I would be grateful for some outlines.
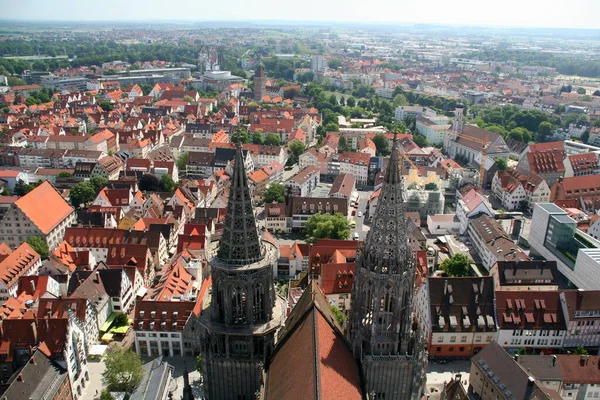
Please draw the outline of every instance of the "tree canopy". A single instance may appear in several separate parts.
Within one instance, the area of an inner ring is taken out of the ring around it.
[[[430,144],[427,138],[424,136],[420,134],[417,134],[413,136],[413,140],[418,146],[422,148],[424,147],[428,147]]]
[[[118,347],[114,347],[105,355],[104,360],[106,368],[102,375],[103,377],[103,383],[107,386],[110,391],[117,391],[131,394],[141,382],[143,371],[142,363],[136,353]]]
[[[273,146],[277,146],[281,145],[281,138],[278,134],[274,133],[268,133],[267,135],[263,136],[263,144],[266,145]]]
[[[49,248],[45,240],[40,236],[29,236],[26,242],[39,254],[42,259],[47,259],[49,254]]]
[[[160,181],[160,190],[164,192],[166,192],[173,193],[175,189],[175,183],[171,175],[165,174],[161,176]]]
[[[305,150],[305,146],[302,142],[295,140],[289,145],[290,155],[289,160],[287,161],[292,160],[289,162],[295,164],[299,162],[299,157]]]
[[[93,185],[89,182],[79,182],[70,189],[69,196],[72,205],[77,208],[84,204],[84,205],[94,200],[96,196],[96,191]]]
[[[92,178],[91,177],[90,182],[93,186],[96,192],[98,192],[105,187],[108,183],[108,179],[104,177],[100,176],[96,176]]]
[[[507,161],[503,158],[499,158],[495,160],[495,166],[496,164],[497,169],[501,171],[506,170],[507,166]]]
[[[471,269],[470,266],[470,260],[463,254],[458,253],[453,256],[444,260],[440,266],[440,269],[444,271],[448,276],[453,277],[470,276]]]
[[[282,184],[276,183],[272,183],[269,187],[265,192],[263,198],[264,203],[271,203],[275,202],[280,203],[285,203],[285,188]]]
[[[239,129],[232,133],[231,137],[231,141],[234,143],[238,143],[246,144],[250,142],[250,136],[248,132],[245,130]]]
[[[160,181],[155,175],[151,174],[143,174],[139,182],[139,190],[144,191],[159,191],[160,189]]]
[[[323,238],[330,239],[336,239],[347,240],[350,234],[350,227],[347,219],[342,213],[328,214],[322,214],[318,213],[313,215],[308,219],[304,228],[307,237],[307,241],[313,242],[317,239]]]
[[[377,153],[380,155],[384,156],[389,154],[390,152],[388,139],[381,133],[377,133],[372,139],[377,149]]]

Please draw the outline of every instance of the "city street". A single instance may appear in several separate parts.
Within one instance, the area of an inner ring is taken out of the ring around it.
[[[367,224],[365,224],[365,219],[366,209],[367,203],[372,193],[373,192],[358,191],[359,197],[359,204],[355,216],[350,216],[350,218],[356,221],[356,227],[352,229],[352,233],[357,232],[359,236],[359,240],[364,240],[368,231],[371,230],[367,219]],[[360,217],[358,216],[359,212],[363,215]]]

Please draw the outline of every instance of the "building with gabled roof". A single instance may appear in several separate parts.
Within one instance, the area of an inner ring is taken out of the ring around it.
[[[362,399],[364,383],[361,379],[360,367],[353,356],[351,348],[324,295],[316,283],[312,282],[293,309],[280,333],[278,344],[265,366],[265,379],[260,398],[265,400],[278,399],[284,400],[301,398],[306,399]]]
[[[560,299],[560,293],[556,291],[496,291],[496,313],[498,320],[498,342],[502,347],[516,349],[524,347],[546,349],[562,349],[567,327]]]
[[[458,277],[454,278],[434,277],[429,277],[421,289],[429,292],[425,297],[429,299],[426,309],[422,311],[425,324],[423,331],[427,337],[429,345],[428,352],[432,357],[465,357],[469,358],[480,351],[496,338],[496,327],[494,303],[494,286],[492,277]]]
[[[49,182],[43,182],[30,192],[16,200],[5,214],[0,222],[0,241],[8,244],[11,248],[15,248],[32,236],[41,236],[46,242],[51,251],[62,241],[65,229],[76,222],[76,214],[74,209],[67,203],[56,189]]]
[[[560,400],[561,398],[556,391],[547,388],[539,381],[531,375],[496,342],[492,342],[472,358],[469,377],[469,393],[473,393],[483,399],[497,398],[499,396],[519,400]]]
[[[42,264],[40,255],[27,243],[23,242],[20,246],[5,257],[0,263],[0,304],[3,304],[7,299],[18,295],[18,283],[21,276],[37,275]]]
[[[588,175],[594,175],[600,173],[599,154],[592,152],[569,155],[565,160],[565,177]]]
[[[1,395],[3,399],[54,400],[62,400],[73,399],[73,395],[68,377],[67,370],[56,362],[52,361],[42,350],[36,349],[26,364],[7,384],[8,386]]]
[[[535,174],[525,175],[515,169],[509,169],[501,171],[497,171],[492,181],[492,191],[501,202],[505,209],[510,211],[525,208],[532,209],[534,203],[543,202],[548,202],[550,197],[550,188],[543,178],[539,175]]]

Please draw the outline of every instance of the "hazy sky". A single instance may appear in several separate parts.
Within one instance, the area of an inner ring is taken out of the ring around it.
[[[600,0],[407,0],[301,0],[297,1],[283,0],[122,0],[0,0],[1,8],[0,19],[41,20],[201,20],[272,20],[392,22],[511,26],[586,28],[599,28]]]

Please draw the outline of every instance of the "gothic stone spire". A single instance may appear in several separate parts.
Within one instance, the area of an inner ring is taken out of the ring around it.
[[[238,143],[236,147],[235,161],[222,238],[220,242],[218,253],[218,258],[226,263],[234,265],[246,265],[259,261],[264,257],[264,253],[255,220],[254,211],[252,205],[246,170],[242,153],[241,145]]]
[[[373,220],[372,230],[367,234],[363,251],[363,266],[378,273],[403,273],[405,265],[404,260],[409,251],[403,205],[402,185],[399,171],[398,146],[396,135],[394,135],[394,142],[384,181]]]

